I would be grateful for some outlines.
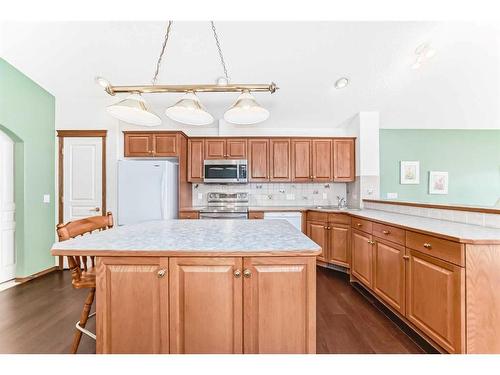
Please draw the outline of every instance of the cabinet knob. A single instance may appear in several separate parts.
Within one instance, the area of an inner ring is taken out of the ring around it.
[[[360,227],[362,226],[362,223],[356,223],[357,226]]]
[[[433,246],[429,243],[424,243],[423,246],[427,249],[431,249],[432,247]]]
[[[239,278],[241,275],[241,270],[238,269],[233,272],[235,273],[233,273],[236,278]]]
[[[389,235],[390,233],[391,232],[387,230],[383,230],[382,233],[386,235]]]
[[[368,243],[372,245],[376,244],[375,243],[374,241],[370,240],[368,240]]]
[[[243,273],[243,276],[246,278],[250,278],[252,274],[251,270],[247,269],[245,269]]]
[[[409,260],[410,257],[407,255],[403,255],[403,259],[405,260]]]
[[[163,269],[159,270],[157,274],[158,278],[163,278],[166,274],[167,270],[166,269]]]
[[[326,228],[329,230],[331,230],[331,227],[329,226]]]
[[[323,227],[324,229],[328,229],[328,227],[326,226]]]

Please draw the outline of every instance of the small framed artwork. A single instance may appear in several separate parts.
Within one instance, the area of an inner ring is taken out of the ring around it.
[[[420,184],[419,175],[419,161],[400,161],[400,184]]]
[[[434,171],[429,171],[429,194],[448,194],[448,172]]]

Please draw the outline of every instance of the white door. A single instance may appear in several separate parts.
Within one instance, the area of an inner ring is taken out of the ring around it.
[[[65,137],[63,155],[64,166],[63,183],[64,183],[63,190],[64,222],[71,221],[86,217],[100,215],[102,214],[102,138],[98,137]]]
[[[16,256],[15,251],[15,214],[14,191],[14,143],[7,135],[0,131],[0,283],[7,281],[15,278]]]

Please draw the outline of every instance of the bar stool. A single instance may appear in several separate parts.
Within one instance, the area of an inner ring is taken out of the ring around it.
[[[96,287],[95,256],[67,256],[69,267],[71,271],[73,288],[78,289],[84,288],[89,289],[81,314],[80,319],[75,325],[76,329],[73,339],[72,348],[72,353],[76,354],[83,333],[95,340],[97,336],[85,328],[88,319],[95,316],[95,312],[89,315],[94,300]],[[97,231],[109,229],[113,227],[113,215],[109,212],[104,216],[94,216],[66,223],[57,225],[57,230],[59,241],[63,241]],[[90,260],[90,267],[87,261]]]

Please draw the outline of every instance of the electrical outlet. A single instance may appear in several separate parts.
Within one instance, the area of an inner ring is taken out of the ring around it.
[[[323,199],[327,199],[328,197],[327,193],[323,193],[322,196]]]
[[[198,200],[202,200],[203,198],[203,193],[198,193],[197,196]]]
[[[43,197],[43,203],[50,203],[50,194],[44,194]]]
[[[398,197],[398,193],[387,193],[387,199],[397,199]]]
[[[295,195],[293,194],[286,194],[286,200],[293,200],[295,199]]]

